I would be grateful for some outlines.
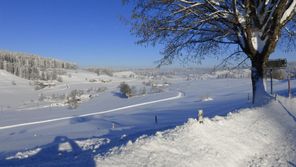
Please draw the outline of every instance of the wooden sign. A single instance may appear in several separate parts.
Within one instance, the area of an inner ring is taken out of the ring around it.
[[[275,60],[270,60],[266,63],[266,67],[269,68],[286,68],[287,66],[287,60],[285,59],[273,59]]]

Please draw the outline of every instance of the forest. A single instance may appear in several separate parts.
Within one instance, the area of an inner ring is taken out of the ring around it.
[[[4,70],[22,78],[23,78],[31,80],[56,80],[59,74],[63,73],[63,69],[77,69],[77,64],[62,61],[51,58],[44,58],[36,55],[32,55],[23,53],[14,52],[0,51],[0,69]]]

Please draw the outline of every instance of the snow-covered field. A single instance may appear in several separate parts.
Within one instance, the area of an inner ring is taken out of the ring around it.
[[[287,83],[283,81],[275,81],[274,91],[279,94],[278,100],[261,107],[253,108],[250,101],[251,91],[251,84],[250,79],[208,79],[188,81],[184,78],[179,77],[167,79],[170,84],[159,93],[154,93],[133,97],[128,99],[119,97],[118,86],[123,81],[140,88],[143,87],[143,80],[138,77],[131,72],[120,72],[113,76],[103,76],[81,70],[69,71],[63,76],[63,82],[59,83],[52,87],[36,90],[30,85],[28,80],[21,79],[6,72],[0,70],[0,109],[1,113],[0,122],[0,166],[159,166],[296,166],[296,100],[283,97],[287,94]],[[62,98],[47,98],[68,94],[74,89],[83,91],[84,99],[78,108],[69,110]],[[205,117],[204,123],[200,124],[195,120],[198,109],[203,109]],[[92,91],[104,87],[105,91],[100,92]],[[41,93],[45,99],[40,100]],[[296,81],[292,81],[292,85],[296,85]],[[165,81],[154,81],[163,83]],[[296,91],[292,89],[295,96]]]

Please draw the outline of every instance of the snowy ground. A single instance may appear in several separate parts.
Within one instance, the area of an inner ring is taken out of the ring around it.
[[[185,125],[177,127],[174,129],[162,132],[158,132],[152,137],[143,136],[134,142],[128,142],[127,145],[119,148],[114,148],[108,155],[95,157],[97,166],[193,166],[286,166],[295,166],[296,162],[296,144],[295,140],[296,136],[296,99],[291,100],[281,99],[286,106],[289,106],[286,111],[279,102],[273,102],[261,108],[244,109],[234,114],[229,113],[227,117],[223,117],[217,116],[211,119],[205,119],[203,124],[199,124],[196,120],[190,119]]]
[[[250,79],[222,79],[187,81],[179,79],[172,81],[173,84],[161,93],[153,94],[126,99],[118,97],[115,91],[120,82],[127,81],[132,84],[141,85],[141,80],[134,79],[108,78],[113,80],[109,83],[92,83],[87,80],[98,77],[91,73],[73,72],[70,78],[65,76],[63,83],[52,88],[48,88],[40,91],[47,93],[68,91],[75,88],[84,89],[104,86],[109,87],[107,91],[92,99],[83,103],[76,110],[70,110],[65,107],[53,107],[19,110],[19,105],[11,104],[10,108],[1,109],[0,126],[0,166],[34,166],[38,165],[47,166],[179,166],[290,166],[296,165],[295,146],[296,111],[295,100],[288,100],[281,98],[282,104],[278,102],[273,102],[261,108],[250,108]],[[12,78],[18,85],[11,85],[10,81],[0,80],[1,104],[6,105],[5,99],[10,103],[16,94],[16,101],[22,103],[24,99],[36,98],[39,92],[26,85],[27,81],[16,78]],[[287,83],[283,81],[276,81],[274,88],[279,95],[287,95],[286,87]],[[207,118],[204,124],[200,125],[193,120],[197,114],[197,109],[203,109]],[[55,119],[68,118],[55,121],[28,125],[29,123]],[[179,96],[177,95],[182,91],[182,97],[166,101],[161,100]],[[122,108],[113,112],[101,113],[118,108]],[[20,127],[12,125],[26,124]],[[80,117],[86,114],[91,114],[88,116]],[[154,122],[157,115],[157,124]],[[148,105],[136,105],[144,103]],[[131,108],[125,106],[136,106]],[[18,87],[12,90],[13,86]],[[153,101],[158,103],[148,103]],[[293,80],[292,85],[296,84]]]

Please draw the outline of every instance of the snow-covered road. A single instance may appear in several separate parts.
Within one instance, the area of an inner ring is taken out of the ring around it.
[[[178,95],[171,97],[157,100],[140,103],[126,106],[108,110],[91,113],[81,115],[73,116],[62,117],[53,119],[50,119],[38,121],[24,123],[11,125],[3,126],[0,127],[0,130],[9,129],[20,127],[24,127],[25,126],[42,124],[56,122],[56,121],[69,120],[75,118],[80,118],[92,116],[104,114],[118,111],[128,109],[134,108],[142,106],[158,103],[175,100],[179,99],[183,97],[183,93],[182,92],[178,92]]]

